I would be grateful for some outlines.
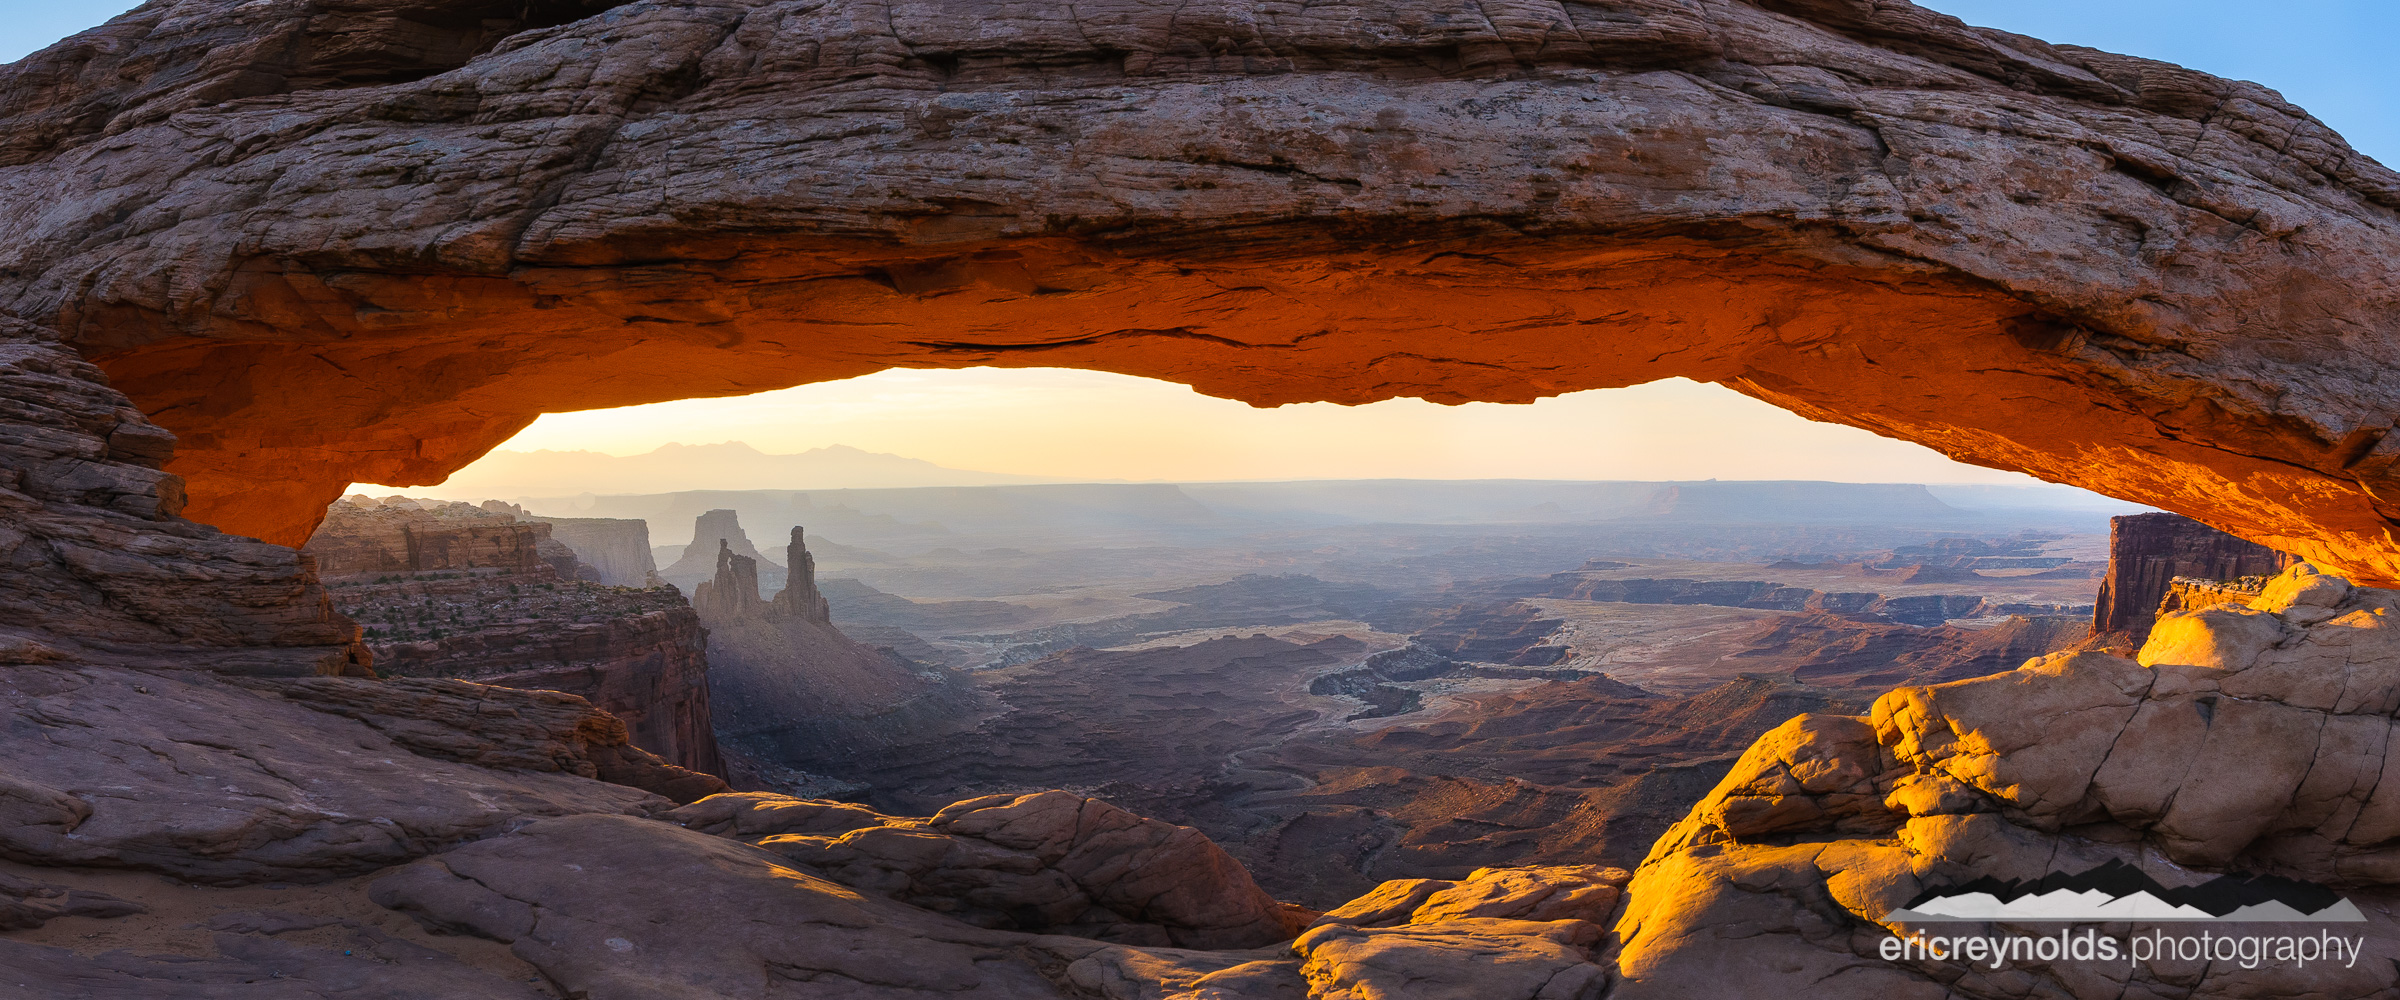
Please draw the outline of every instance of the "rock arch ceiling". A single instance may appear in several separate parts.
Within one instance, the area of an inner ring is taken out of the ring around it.
[[[901,366],[1072,365],[1164,378],[1249,402],[1506,401],[1683,375],[1986,464],[2173,508],[2368,580],[2399,579],[2400,415],[2400,179],[2268,90],[2167,65],[1975,28],[1901,3],[1836,0],[1296,4],[755,0],[519,5],[470,0],[176,0],[153,3],[0,72],[0,310],[57,329],[171,431],[196,520],[295,544],[348,481],[435,482],[547,411],[741,393]]]

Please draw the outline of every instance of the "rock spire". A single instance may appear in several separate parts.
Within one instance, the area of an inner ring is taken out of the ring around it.
[[[757,561],[749,557],[735,554],[727,539],[720,538],[714,580],[699,583],[691,602],[704,618],[758,616],[767,613],[768,607],[760,596],[757,578]]]
[[[803,526],[792,527],[787,553],[787,585],[773,601],[773,614],[800,618],[824,625],[830,625],[829,601],[819,592],[814,575],[814,559],[805,546]]]

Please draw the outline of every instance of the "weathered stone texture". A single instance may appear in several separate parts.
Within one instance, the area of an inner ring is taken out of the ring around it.
[[[656,580],[656,569],[646,521],[637,519],[548,517],[527,514],[522,508],[486,500],[485,509],[501,508],[522,519],[537,521],[550,526],[552,539],[569,547],[579,560],[597,572],[599,582],[615,586],[639,587],[652,585]]]
[[[852,805],[742,792],[703,799],[666,816],[692,827],[744,840],[853,888],[949,915],[977,926],[1067,934],[1133,944],[1215,949],[1255,947],[1291,939],[1315,913],[1278,903],[1257,887],[1242,866],[1196,830],[1134,815],[1103,802],[1056,790],[1024,795],[993,795],[955,803],[929,818],[889,817]]]
[[[1886,693],[1868,718],[1802,715],[1762,738],[1687,819],[1659,841],[1625,890],[1614,997],[1790,996],[2019,997],[2030,995],[2243,997],[2366,996],[2389,990],[2400,934],[2390,910],[2400,899],[2400,770],[2389,766],[2400,699],[2399,591],[2357,588],[2302,563],[2274,579],[2254,600],[2162,616],[2135,661],[2097,652],[2060,653],[1993,676]],[[2087,871],[2114,860],[2170,886],[2193,885],[2226,870],[2265,873],[2336,887],[2369,917],[2343,934],[2363,935],[2368,953],[2353,964],[2205,968],[2178,962],[2006,964],[2006,968],[1881,958],[1884,935],[1909,929],[1884,918],[1928,889]],[[1745,960],[1728,964],[1717,956],[1737,946]]]
[[[480,569],[523,574],[545,564],[538,546],[549,537],[548,526],[519,521],[510,515],[487,512],[466,503],[417,502],[396,497],[389,503],[359,496],[333,503],[302,549],[316,558],[318,570],[325,577]]]
[[[175,441],[132,408],[95,367],[65,349],[47,332],[0,316],[0,665],[99,656],[172,667],[206,667],[224,672],[281,675],[366,672],[369,659],[356,625],[333,609],[302,554],[181,520],[182,482],[161,469]]]
[[[1069,365],[1156,376],[1248,402],[1520,399],[1682,375],[1980,462],[2155,503],[2368,581],[2400,579],[2400,549],[2386,535],[2395,476],[2400,179],[2269,90],[2164,64],[1975,28],[1907,4],[1848,0],[1601,0],[1484,11],[1384,0],[1361,7],[818,2],[729,0],[500,11],[485,0],[424,0],[370,11],[322,0],[154,3],[0,71],[0,230],[0,309],[59,327],[173,432],[199,519],[296,542],[345,481],[434,482],[544,412],[751,391],[905,365]]]

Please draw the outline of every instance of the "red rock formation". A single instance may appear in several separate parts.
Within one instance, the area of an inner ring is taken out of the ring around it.
[[[0,462],[0,619],[0,665],[70,660],[159,663],[223,672],[271,675],[370,674],[371,656],[359,641],[359,627],[330,605],[307,556],[181,520],[183,485],[176,476],[160,471],[175,443],[109,387],[101,373],[38,329],[0,316]]]
[[[723,774],[725,765],[717,750],[709,699],[706,636],[695,613],[671,590],[660,589],[661,598],[593,616],[558,607],[567,601],[532,599],[526,617],[468,625],[435,638],[406,641],[369,639],[383,673],[394,676],[463,678],[506,687],[560,691],[576,695],[622,720],[634,744],[696,773]],[[454,580],[335,587],[335,603],[372,624],[381,609],[424,602],[475,602],[489,606],[515,603],[499,581]]]
[[[1290,940],[1316,913],[1278,903],[1258,887],[1239,863],[1196,830],[1132,814],[1098,799],[1052,790],[1021,795],[988,795],[952,803],[926,819],[885,816],[859,806],[756,793],[711,796],[668,814],[688,827],[744,840],[856,888],[938,910],[977,926],[1072,934],[1106,940],[1192,948],[1249,948]]]
[[[757,559],[734,554],[726,541],[720,539],[716,557],[716,570],[713,580],[699,583],[691,602],[695,608],[710,618],[768,617],[771,605],[760,597],[757,576]]]
[[[2137,645],[2147,636],[2175,577],[2186,576],[2210,580],[2231,580],[2246,576],[2273,576],[2291,561],[2288,556],[2178,515],[2161,513],[2123,516],[2111,518],[2110,561],[2095,603],[2094,634],[2125,633]]]
[[[747,392],[904,366],[1065,365],[1160,377],[1245,401],[1504,400],[1686,376],[1981,463],[2159,504],[2367,579],[2400,579],[2384,497],[2400,488],[2392,326],[2400,312],[2400,179],[2269,90],[2164,64],[1971,27],[1907,4],[1846,0],[1629,0],[1454,19],[1383,0],[1330,20],[1313,8],[1035,5],[629,4],[571,24],[576,4],[533,19],[483,0],[414,0],[407,15],[318,0],[197,0],[141,8],[0,72],[0,310],[57,327],[183,442],[172,469],[189,479],[196,518],[297,543],[346,481],[435,482],[545,412]]]
[[[540,543],[550,540],[549,525],[520,521],[508,514],[489,512],[465,503],[422,502],[394,496],[387,502],[356,495],[334,504],[301,550],[315,557],[319,572],[326,577],[480,569],[509,573],[530,573],[548,564]]]
[[[550,538],[551,524],[518,519],[513,510],[393,497],[382,502],[358,496],[335,504],[304,550],[319,558],[334,583],[328,590],[336,607],[367,624],[367,643],[387,675],[466,679],[508,687],[560,691],[578,696],[621,719],[635,745],[697,773],[723,773],[708,696],[708,665],[700,619],[673,588],[646,590],[600,587],[559,572],[585,569],[574,553]]]
[[[831,626],[830,603],[818,588],[815,577],[815,561],[805,546],[803,526],[793,526],[787,551],[787,586],[772,600],[776,614],[807,620],[820,625]]]

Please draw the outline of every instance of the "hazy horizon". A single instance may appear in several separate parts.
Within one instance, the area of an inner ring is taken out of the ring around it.
[[[590,449],[496,450],[440,485],[407,487],[354,482],[346,492],[381,497],[396,494],[428,499],[517,501],[595,496],[661,495],[669,493],[904,489],[926,487],[1121,485],[1215,485],[1368,482],[1470,483],[1475,482],[1574,483],[1832,483],[1848,485],[1916,485],[1938,490],[2017,491],[2041,497],[2039,504],[2076,507],[2127,503],[2074,487],[2018,477],[2022,482],[1899,480],[1866,482],[1815,477],[1597,477],[1525,476],[1431,477],[1409,475],[1127,479],[1026,476],[992,470],[949,467],[908,456],[837,443],[795,452],[773,453],[741,440],[693,443],[671,441],[649,451],[622,455]]]

